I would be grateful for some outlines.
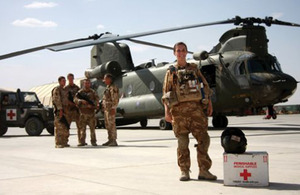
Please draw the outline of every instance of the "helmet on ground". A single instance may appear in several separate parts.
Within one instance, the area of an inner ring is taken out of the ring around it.
[[[238,153],[238,154],[246,152],[247,140],[244,133],[243,133],[241,129],[232,127],[229,127],[224,130],[221,136],[221,144],[224,149],[226,153]]]

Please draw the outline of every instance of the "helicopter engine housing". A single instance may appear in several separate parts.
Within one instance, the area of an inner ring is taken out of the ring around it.
[[[95,78],[99,79],[103,78],[105,74],[109,73],[110,74],[114,77],[116,77],[122,74],[122,69],[119,63],[115,61],[111,61],[104,63],[100,65],[93,69],[89,69],[85,71],[85,75],[88,79]]]

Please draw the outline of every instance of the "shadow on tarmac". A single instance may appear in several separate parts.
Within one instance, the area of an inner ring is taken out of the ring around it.
[[[0,137],[0,139],[16,138],[27,137],[53,137],[53,135],[49,135],[51,134],[47,135],[42,135],[36,136],[22,135],[4,135]]]
[[[240,128],[242,130],[248,130],[259,131],[263,130],[268,131],[300,131],[300,126],[298,127],[255,127],[239,126],[232,126],[233,127]],[[209,127],[208,130],[224,130],[224,128],[219,128]],[[299,126],[297,125],[290,125],[286,124],[288,125],[283,125],[286,126]],[[279,124],[282,125],[284,124]],[[231,127],[231,126],[227,126],[230,127]]]
[[[300,190],[300,184],[286,183],[271,182],[270,181],[269,186],[224,186],[227,187],[237,187],[241,188],[262,189],[276,190],[278,191],[289,190],[291,191]],[[210,182],[221,184],[223,185],[224,184],[224,180],[222,179],[218,179],[215,181],[204,180],[190,179],[193,181]]]

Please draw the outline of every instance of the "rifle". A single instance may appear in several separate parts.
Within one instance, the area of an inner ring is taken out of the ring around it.
[[[89,99],[89,98],[86,94],[78,93],[76,94],[78,95],[76,95],[78,99],[80,99],[84,100],[94,107],[95,109],[97,107],[93,101]],[[97,109],[96,112],[97,113],[101,110],[99,109]]]
[[[96,107],[96,106],[93,101],[89,99],[89,98],[86,94],[78,93],[77,92],[77,96],[79,99],[86,100],[84,101],[89,102],[87,103],[93,106]]]
[[[69,101],[74,103],[74,99],[70,90],[68,93],[68,99]]]
[[[67,129],[69,130],[70,129],[70,125],[67,120],[64,114],[59,120],[62,124],[64,124]]]

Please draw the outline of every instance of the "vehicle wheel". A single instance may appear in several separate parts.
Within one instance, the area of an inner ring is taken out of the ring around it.
[[[43,124],[42,121],[35,117],[32,117],[27,120],[25,125],[25,129],[28,135],[33,136],[38,136],[42,133],[44,126],[43,128]]]
[[[8,129],[8,127],[0,125],[0,136],[3,136],[5,133],[6,135],[6,133]]]
[[[140,124],[142,128],[146,128],[147,126],[147,121],[148,123],[147,119],[144,119],[140,121]]]
[[[105,122],[103,121],[97,120],[96,124],[96,128],[101,129],[105,129]]]
[[[161,119],[159,123],[159,126],[161,130],[171,130],[172,128],[172,124],[168,122],[164,119]]]
[[[46,129],[49,134],[54,135],[54,126],[53,125],[49,125]]]
[[[228,120],[226,116],[222,115],[217,115],[219,116],[214,116],[212,122],[213,126],[216,128],[226,128],[228,124]]]

